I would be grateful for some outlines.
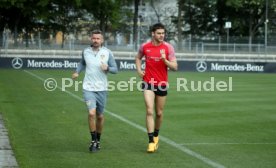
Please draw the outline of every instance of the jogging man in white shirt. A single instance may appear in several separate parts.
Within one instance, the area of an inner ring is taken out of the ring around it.
[[[95,152],[100,149],[100,140],[104,122],[104,114],[103,116],[104,109],[107,99],[108,82],[107,77],[107,72],[114,73],[114,74],[118,72],[117,66],[113,55],[111,51],[102,45],[104,41],[103,37],[102,32],[98,30],[93,30],[91,37],[91,42],[92,42],[91,46],[83,50],[82,54],[82,58],[76,70],[72,75],[73,79],[77,78],[82,70],[85,70],[85,76],[83,80],[83,95],[89,112],[88,117],[89,128],[91,136],[91,143],[88,149],[92,152]]]

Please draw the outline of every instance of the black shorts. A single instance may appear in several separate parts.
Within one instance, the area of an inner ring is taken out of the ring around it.
[[[162,96],[166,96],[168,94],[167,89],[168,91],[168,87],[165,85],[161,86],[157,86],[147,83],[143,82],[141,86],[142,90],[151,90],[156,94],[154,95]]]

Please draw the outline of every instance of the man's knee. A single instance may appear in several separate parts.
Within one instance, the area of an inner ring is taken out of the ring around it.
[[[159,110],[157,111],[156,112],[156,117],[160,118],[161,117],[163,116],[163,110]]]
[[[98,116],[97,114],[97,120],[103,120],[104,119],[104,115],[103,114],[99,114]]]
[[[88,114],[89,118],[95,118],[96,117],[96,113],[94,109],[91,110],[90,109]]]
[[[153,115],[154,111],[153,112],[153,108],[149,107],[147,107],[146,112],[148,116]]]

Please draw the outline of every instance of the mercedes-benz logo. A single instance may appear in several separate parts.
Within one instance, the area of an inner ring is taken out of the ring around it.
[[[204,61],[198,61],[196,64],[196,68],[198,72],[205,72],[207,69],[207,63]]]
[[[15,57],[14,59],[13,57],[11,64],[12,62],[12,66],[14,69],[18,69],[22,68],[23,64],[23,60],[21,58],[17,57]]]

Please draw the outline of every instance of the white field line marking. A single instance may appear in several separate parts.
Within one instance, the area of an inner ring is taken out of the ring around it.
[[[182,145],[178,144],[172,140],[163,136],[160,136],[160,140],[168,144],[185,153],[211,166],[214,168],[224,168],[226,167],[222,165],[214,161],[213,161],[206,157],[197,153]],[[106,113],[118,119],[123,122],[128,124],[144,132],[147,132],[145,128],[127,119],[108,110],[105,110]],[[25,70],[23,71],[34,77],[44,82],[46,80],[41,77],[29,71]],[[64,91],[67,93],[71,96],[83,102],[83,99],[71,92],[67,91]],[[57,89],[58,87],[61,91],[61,87],[57,86]]]
[[[222,142],[214,143],[208,143],[203,142],[201,143],[183,143],[178,145],[185,145],[185,146],[189,145],[187,146],[192,145],[276,145],[276,143],[261,143],[263,142],[257,143],[220,143]]]

